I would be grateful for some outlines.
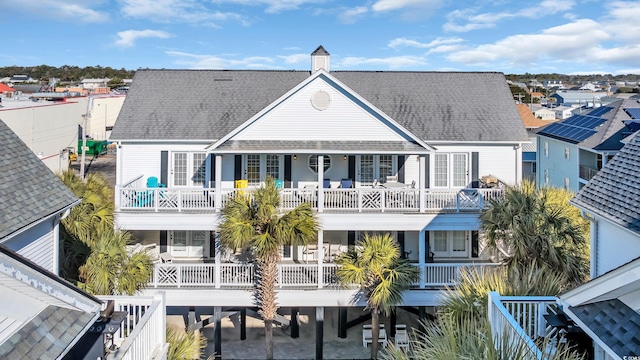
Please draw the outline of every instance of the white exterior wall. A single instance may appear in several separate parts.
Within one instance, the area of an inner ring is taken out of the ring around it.
[[[95,97],[93,101],[93,107],[90,113],[86,134],[92,138],[98,140],[107,140],[109,134],[106,129],[108,127],[113,127],[124,102],[126,96],[111,96],[109,97]]]
[[[437,149],[436,153],[469,153],[469,182],[471,179],[471,152],[479,152],[478,165],[478,176],[492,175],[509,184],[515,184],[520,182],[522,177],[521,148],[514,148],[513,144],[497,145],[480,145],[476,144],[464,145],[435,145]],[[430,165],[431,179],[433,179],[433,158]]]
[[[9,128],[36,154],[41,154],[42,161],[54,172],[60,172],[68,169],[68,156],[61,157],[61,151],[70,146],[77,150],[78,136],[78,126],[83,120],[82,116],[86,111],[86,99],[82,98],[76,100],[58,104],[34,106],[0,110],[0,119],[6,123]]]
[[[321,79],[316,79],[260,119],[249,126],[233,138],[240,140],[307,140],[311,141],[328,140],[334,140],[399,141],[406,140],[401,134],[391,129],[385,124]],[[311,97],[319,91],[324,91],[332,98],[329,107],[325,110],[320,111],[313,107]]]
[[[55,226],[57,222],[57,217],[52,217],[20,233],[14,235],[3,243],[7,248],[21,255],[48,270],[57,274],[57,270],[53,267],[58,263],[53,259],[57,254],[56,247],[57,247],[55,231],[57,230]]]
[[[597,251],[592,250],[592,256],[596,256],[596,275],[599,276],[630,261],[640,257],[640,238],[638,235],[606,221],[598,221],[597,232]]]
[[[171,151],[192,151],[205,152],[205,147],[211,143],[175,143],[171,144],[153,143],[132,143],[126,142],[118,149],[119,155],[119,160],[117,164],[117,175],[116,184],[123,184],[141,175],[146,180],[150,176],[156,176],[160,180],[161,160],[161,151],[169,151],[168,163],[169,175],[171,171]]]
[[[564,142],[546,137],[538,137],[538,154],[537,183],[541,186],[545,185],[561,188],[565,188],[565,178],[569,178],[569,191],[578,192],[579,183],[578,179],[579,175],[579,158],[577,146]],[[565,148],[569,149],[569,159],[565,159]],[[545,170],[548,170],[548,175],[549,181],[545,184]],[[545,142],[548,143],[548,156],[545,156]]]

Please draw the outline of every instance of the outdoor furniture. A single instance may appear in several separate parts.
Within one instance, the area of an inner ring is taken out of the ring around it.
[[[363,333],[362,337],[363,343],[363,347],[366,347],[373,342],[372,333],[372,325],[363,325]],[[388,342],[387,337],[386,331],[384,327],[384,324],[380,324],[379,335],[378,342],[383,346],[381,347],[386,347]]]
[[[159,257],[162,263],[173,263],[173,256],[170,254],[166,252],[159,254]]]
[[[409,337],[407,332],[406,325],[402,324],[397,324],[395,327],[395,334],[394,343],[395,347],[401,349],[405,351],[409,351]]]
[[[341,181],[340,188],[351,188],[353,187],[353,183],[352,179],[342,179]]]
[[[306,245],[303,250],[303,258],[306,264],[307,262],[308,264],[308,258],[310,254],[314,260],[317,259],[318,248],[317,244],[309,244],[311,245]]]
[[[323,188],[330,188],[331,186],[330,179],[324,179],[323,182]]]

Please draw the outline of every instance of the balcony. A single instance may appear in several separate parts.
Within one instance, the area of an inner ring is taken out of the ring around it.
[[[223,263],[219,264],[211,263],[164,263],[155,265],[153,277],[147,287],[160,288],[214,288],[218,289],[233,288],[252,288],[256,280],[255,267],[250,263]],[[321,289],[326,288],[335,289],[338,285],[337,264],[287,264],[283,263],[278,265],[278,272],[277,287],[281,289]],[[458,283],[459,275],[463,268],[471,268],[500,265],[493,263],[429,263],[422,265],[420,281],[413,286],[417,289],[442,288],[446,286],[453,286]]]
[[[496,199],[502,196],[504,189],[452,189],[442,190],[426,189],[422,191],[411,188],[370,188],[330,189],[289,188],[280,190],[281,198],[281,206],[283,210],[293,209],[303,203],[309,203],[317,212],[463,212],[477,212],[487,205],[491,199]],[[125,186],[116,188],[116,208],[121,211],[183,212],[196,211],[217,212],[231,199],[238,196],[250,196],[250,189],[231,188],[217,190],[213,188],[150,188]]]
[[[587,166],[581,165],[579,167],[579,175],[581,179],[588,181],[590,181],[595,175],[599,170]]]
[[[122,296],[98,296],[101,300],[106,301],[110,300],[114,301],[114,310],[127,314],[117,330],[104,341],[108,352],[106,359],[115,360],[162,359],[166,358],[168,347],[166,340],[166,315],[164,294],[159,294],[152,297],[138,296],[134,297]]]

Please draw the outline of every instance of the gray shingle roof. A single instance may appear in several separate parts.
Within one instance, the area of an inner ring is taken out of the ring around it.
[[[620,357],[627,355],[635,355],[640,354],[640,315],[621,301],[617,299],[608,300],[569,308],[583,323],[590,325],[589,328],[591,330]]]
[[[14,232],[24,227],[59,211],[69,206],[78,200],[55,175],[42,162],[6,124],[0,120],[0,142],[2,149],[0,156],[0,241]]]
[[[191,70],[141,70],[136,72],[135,78],[111,135],[111,140],[215,140],[221,138],[310,76],[309,71]],[[527,141],[527,135],[504,77],[501,73],[423,72],[334,71],[329,73],[424,141]]]
[[[579,191],[571,202],[580,208],[603,217],[609,221],[629,229],[640,234],[640,135],[636,135],[601,170]]]

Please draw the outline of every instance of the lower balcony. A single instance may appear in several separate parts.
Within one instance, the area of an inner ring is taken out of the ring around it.
[[[493,199],[503,196],[503,189],[478,189],[474,188],[437,190],[431,189],[422,190],[411,188],[381,188],[352,188],[322,189],[294,188],[280,189],[281,205],[284,210],[292,209],[303,203],[309,203],[316,211],[323,212],[474,212],[479,212]],[[212,188],[120,188],[116,187],[116,210],[130,212],[150,211],[155,212],[191,212],[196,211],[215,212],[222,208],[229,200],[239,196],[250,196],[250,190],[242,188],[216,190]]]
[[[203,288],[232,289],[249,288],[253,287],[256,280],[256,273],[254,263],[159,263],[155,265],[153,277],[148,286],[155,288]],[[339,285],[336,273],[338,265],[330,263],[312,264],[283,263],[278,265],[278,275],[277,286],[281,289],[336,289]],[[413,285],[417,289],[441,289],[447,286],[455,286],[458,282],[461,269],[500,265],[495,263],[476,262],[474,263],[438,263],[416,264],[415,266],[421,267],[421,277],[419,282]]]

